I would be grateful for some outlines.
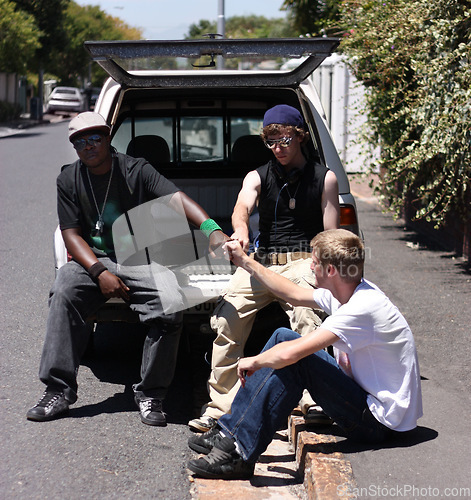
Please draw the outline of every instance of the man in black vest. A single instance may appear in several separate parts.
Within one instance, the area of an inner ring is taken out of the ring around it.
[[[273,271],[306,288],[311,287],[306,280],[312,275],[310,268],[311,256],[310,242],[315,235],[326,229],[335,229],[339,227],[339,215],[338,186],[335,174],[327,168],[305,156],[302,147],[310,138],[299,110],[284,104],[269,109],[264,115],[262,138],[274,155],[274,159],[261,167],[248,173],[244,180],[232,215],[233,239],[238,240],[245,251],[249,251],[249,217],[256,206],[260,215],[258,246],[252,257]],[[189,427],[195,432],[206,432],[215,426],[220,416],[230,412],[231,405],[240,385],[237,375],[237,359],[244,357],[244,347],[252,328],[256,312],[277,299],[288,316],[293,330],[303,335],[310,332],[321,324],[321,320],[311,308],[294,307],[274,296],[243,270],[237,269],[226,292],[221,299],[211,319],[211,326],[217,335],[213,344],[212,359],[212,368],[208,384],[211,401],[204,407],[202,416],[189,422]]]

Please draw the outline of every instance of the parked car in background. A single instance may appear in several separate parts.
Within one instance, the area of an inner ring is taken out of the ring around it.
[[[248,172],[266,163],[273,155],[260,138],[264,112],[276,104],[287,104],[299,109],[310,132],[310,140],[304,152],[334,171],[338,179],[341,214],[341,227],[360,234],[355,201],[350,191],[348,179],[327,127],[322,107],[310,75],[334,50],[339,42],[333,38],[300,39],[228,39],[214,40],[85,42],[85,46],[93,58],[111,76],[104,85],[95,106],[95,111],[101,114],[111,127],[112,145],[120,152],[147,159],[156,168],[202,206],[227,234],[232,234],[231,216],[243,179]],[[206,302],[192,309],[187,313],[207,313],[211,311],[220,293],[228,284],[230,274],[188,266],[187,287],[192,287],[205,297]],[[66,253],[60,241],[60,233],[56,233],[56,268],[65,263]],[[279,69],[285,60],[299,58],[300,66],[287,70]],[[226,59],[235,69],[218,69],[217,58]],[[253,235],[257,233],[257,219],[255,214],[252,225]],[[190,64],[181,65],[185,57]],[[110,317],[118,319],[114,310]]]
[[[81,112],[86,110],[86,99],[79,89],[74,87],[62,87],[60,86],[53,89],[46,106],[46,113],[65,112]]]

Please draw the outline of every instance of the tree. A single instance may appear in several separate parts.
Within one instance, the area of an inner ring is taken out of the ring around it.
[[[471,72],[471,9],[468,2],[461,0],[397,0],[387,2],[383,0],[344,0],[342,8],[342,21],[350,28],[341,45],[350,59],[353,72],[367,87],[368,141],[381,147],[380,165],[383,172],[382,191],[387,205],[398,215],[402,215],[405,208],[413,219],[424,219],[439,227],[454,219],[460,219],[466,226],[471,218]]]
[[[330,35],[337,32],[337,24],[340,18],[340,0],[283,0],[282,9],[288,11],[288,19],[297,34],[315,36]]]
[[[217,31],[216,21],[211,21],[202,19],[204,20],[200,20],[198,24],[191,24],[189,28],[189,33],[184,37],[187,39],[194,39],[201,38],[209,34],[215,34]]]
[[[278,38],[283,37],[296,36],[288,22],[282,19],[269,19],[262,16],[235,16],[228,18],[225,24],[226,31],[225,38]],[[200,20],[198,24],[194,24],[190,25],[189,34],[184,37],[188,39],[201,38],[205,35],[217,32],[216,21]]]
[[[87,40],[104,40],[137,39],[143,38],[140,29],[130,27],[120,19],[108,15],[96,6],[80,6],[71,0],[14,0],[10,2],[6,0],[0,0],[0,7],[7,12],[0,19],[1,27],[14,15],[16,20],[9,25],[8,38],[2,35],[0,43],[4,44],[5,50],[11,50],[13,40],[19,49],[23,49],[20,27],[29,38],[29,45],[24,45],[24,50],[19,50],[11,57],[10,68],[13,61],[19,61],[21,69],[27,68],[30,73],[39,72],[40,76],[38,84],[41,89],[41,77],[43,69],[52,78],[59,80],[63,84],[78,86],[88,77],[90,59],[82,43]],[[103,70],[96,65],[91,65],[93,83],[97,86],[101,85],[106,76]],[[9,35],[14,27],[18,32],[18,36]],[[7,53],[2,50],[0,60]],[[11,4],[16,8],[11,15]],[[31,50],[35,50],[34,57],[31,57]]]
[[[52,53],[62,48],[66,42],[67,36],[65,29],[64,22],[65,10],[70,0],[12,0],[15,5],[17,12],[25,12],[34,17],[38,31],[40,44],[36,50],[35,59],[31,64],[29,69],[37,71],[44,69],[48,71],[48,66],[51,61],[50,57]]]
[[[33,59],[36,51],[40,46],[39,40],[41,33],[36,27],[34,17],[22,11],[16,11],[14,3],[8,0],[0,0],[0,71],[15,73],[25,73],[29,64]]]
[[[225,25],[226,31],[225,38],[231,38],[235,39],[246,38],[279,38],[295,36],[288,21],[277,19],[269,19],[262,16],[253,16],[235,16],[228,18]],[[205,35],[217,33],[216,21],[200,20],[198,24],[192,24],[189,29],[189,34],[184,37],[188,39],[203,38]],[[237,68],[240,61],[237,57],[225,61],[225,67],[234,69]],[[203,64],[207,61],[198,61],[197,64]]]
[[[130,27],[120,19],[108,15],[97,6],[81,6],[71,0],[65,14],[64,26],[68,35],[65,45],[58,51],[54,55],[55,64],[50,69],[63,84],[77,85],[87,77],[89,72],[90,57],[83,45],[85,41],[106,40],[139,39],[143,37],[140,29]],[[93,85],[100,86],[107,75],[97,64],[91,66]]]

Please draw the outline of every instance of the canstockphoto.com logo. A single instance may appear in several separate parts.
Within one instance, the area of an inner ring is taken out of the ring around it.
[[[351,484],[346,483],[337,486],[337,494],[339,498],[417,498],[469,498],[471,495],[471,487],[459,487],[441,488],[429,486],[425,487],[420,487],[412,485],[400,485],[388,486],[372,485],[360,488],[352,486]]]

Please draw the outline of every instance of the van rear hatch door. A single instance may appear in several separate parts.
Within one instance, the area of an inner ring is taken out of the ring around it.
[[[202,40],[171,40],[155,41],[149,40],[127,41],[88,41],[84,44],[94,61],[101,65],[108,74],[124,88],[220,87],[257,87],[261,86],[284,87],[294,87],[307,78],[338,46],[340,40],[333,38],[287,38],[283,39],[214,39]],[[300,63],[297,67],[286,70],[279,69],[284,61],[290,59],[299,59]],[[218,69],[223,65],[231,69]]]

